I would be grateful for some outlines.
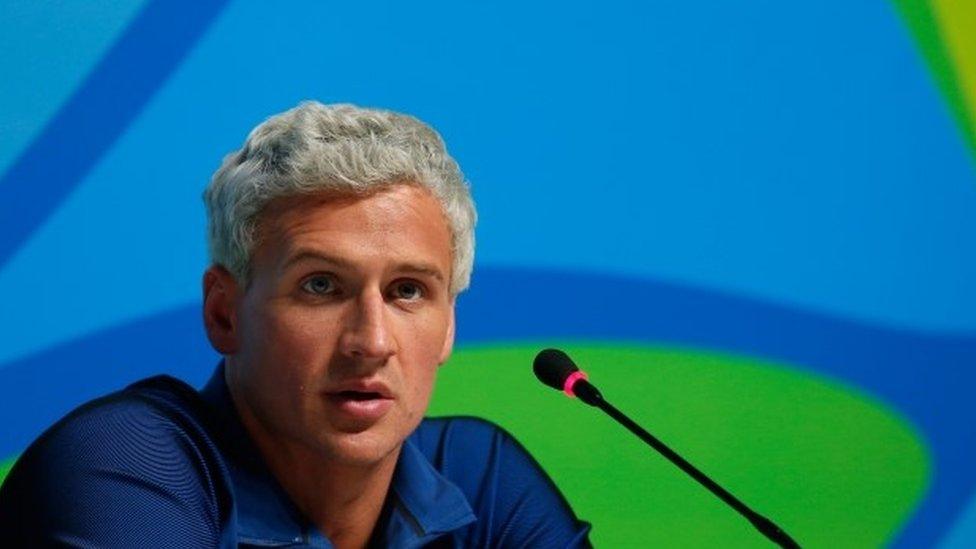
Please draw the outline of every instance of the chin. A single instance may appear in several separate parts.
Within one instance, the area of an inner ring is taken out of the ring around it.
[[[356,433],[329,433],[318,445],[325,457],[339,464],[348,466],[367,467],[378,465],[391,456],[395,459],[404,439],[391,440],[389,436],[371,432],[367,430]]]

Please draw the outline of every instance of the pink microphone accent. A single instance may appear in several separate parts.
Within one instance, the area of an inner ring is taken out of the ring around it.
[[[576,396],[573,391],[573,387],[577,380],[582,379],[586,379],[588,377],[584,371],[577,370],[569,375],[564,382],[563,391],[566,395],[572,398]]]

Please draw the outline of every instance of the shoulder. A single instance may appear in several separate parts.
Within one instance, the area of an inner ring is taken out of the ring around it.
[[[467,416],[451,416],[425,419],[412,437],[414,442],[437,469],[467,492],[484,485],[484,480],[490,477],[493,483],[516,484],[529,480],[547,484],[555,494],[559,493],[538,463],[514,436],[501,427],[485,419]]]
[[[473,543],[479,546],[520,547],[556,547],[587,546],[588,524],[577,519],[565,498],[541,466],[514,436],[498,425],[476,417],[458,416],[425,419],[413,436],[413,441],[438,471],[462,490],[478,519],[472,539],[482,541]]]
[[[102,537],[128,531],[140,531],[139,526],[153,528],[141,514],[185,522],[188,528],[201,529],[205,539],[217,529],[221,513],[221,500],[227,484],[221,470],[220,458],[207,430],[204,405],[192,388],[173,378],[160,376],[142,381],[125,389],[82,405],[63,418],[41,435],[20,457],[0,490],[0,517],[0,531],[18,530],[27,540],[50,541],[54,539],[30,537],[45,531],[53,535],[94,542],[123,542],[128,538]]]
[[[122,390],[84,404],[72,411],[46,431],[26,450],[17,464],[27,466],[35,463],[47,465],[52,473],[93,462],[106,466],[124,466],[141,470],[148,475],[159,475],[164,469],[159,466],[194,458],[196,447],[211,445],[207,428],[204,405],[192,388],[180,381],[167,376],[158,376],[141,381]]]
[[[437,469],[455,480],[463,483],[466,477],[472,477],[472,482],[488,474],[498,474],[492,472],[499,462],[506,462],[516,461],[529,467],[529,472],[541,469],[525,448],[518,442],[514,436],[498,425],[484,419],[470,416],[446,416],[448,417],[425,418],[412,437],[414,442]],[[510,470],[512,475],[520,473],[524,469]]]
[[[445,416],[424,419],[414,434],[414,440],[426,454],[426,449],[449,447],[456,450],[475,449],[483,449],[499,442],[516,443],[514,437],[501,427],[487,420],[472,416]]]

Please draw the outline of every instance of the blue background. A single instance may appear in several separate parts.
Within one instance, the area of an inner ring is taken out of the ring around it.
[[[161,369],[201,382],[214,364],[198,325],[200,274],[207,264],[201,192],[223,155],[236,148],[254,124],[307,98],[381,107],[412,113],[439,129],[470,180],[480,213],[475,290],[461,311],[459,342],[552,336],[641,338],[747,351],[755,355],[790,359],[820,374],[843,379],[888,402],[921,430],[934,457],[936,475],[931,491],[898,540],[903,544],[967,545],[976,542],[976,430],[969,392],[976,380],[976,172],[973,157],[908,32],[890,2],[644,3],[613,0],[599,3],[405,3],[255,2],[0,2],[0,73],[6,75],[0,99],[0,457],[17,455],[48,423],[84,400]],[[541,317],[511,310],[511,317],[538,318],[498,334],[483,318],[494,298],[529,307],[538,291],[562,297]],[[591,322],[566,320],[575,309],[580,317],[602,310]]]

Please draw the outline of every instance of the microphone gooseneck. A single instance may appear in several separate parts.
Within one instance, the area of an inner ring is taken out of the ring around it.
[[[699,470],[604,399],[601,393],[588,381],[585,373],[581,371],[567,354],[557,349],[545,349],[536,356],[533,365],[533,370],[538,379],[548,386],[564,392],[571,397],[577,397],[585,403],[601,409],[693,478],[699,483],[747,519],[756,529],[770,540],[784,548],[800,548],[799,544],[771,520],[754,511]]]

